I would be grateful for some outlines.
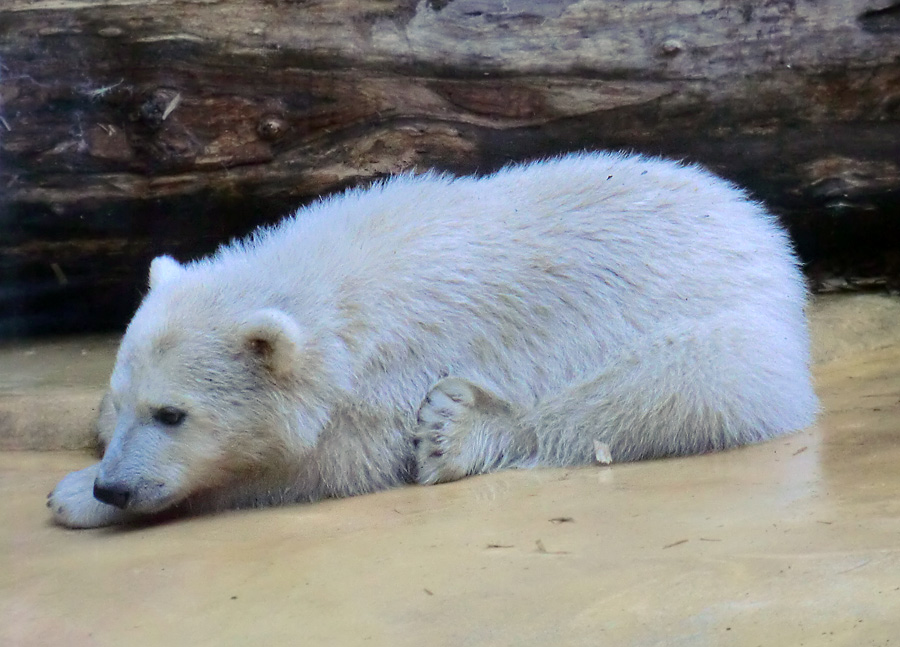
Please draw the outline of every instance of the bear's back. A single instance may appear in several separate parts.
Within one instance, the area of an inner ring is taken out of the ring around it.
[[[637,340],[736,308],[754,307],[761,316],[778,319],[802,335],[805,290],[787,239],[770,216],[733,186],[699,169],[659,160],[608,154],[584,154],[509,168],[483,178],[454,178],[433,173],[404,176],[317,202],[254,240],[225,250],[214,261],[220,273],[249,283],[240,291],[258,300],[274,300],[302,322],[318,320],[313,327],[335,330],[351,350],[356,375],[372,377],[373,398],[383,398],[394,384],[424,383],[442,374],[473,374],[511,399],[528,397],[589,370]]]

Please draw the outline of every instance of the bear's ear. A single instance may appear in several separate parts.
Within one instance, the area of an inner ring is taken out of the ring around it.
[[[149,283],[150,289],[156,288],[163,284],[173,280],[183,273],[184,269],[176,260],[169,256],[165,255],[156,258],[152,261],[150,266]]]
[[[262,309],[249,316],[242,324],[241,335],[244,348],[278,379],[289,377],[294,372],[303,343],[303,335],[300,328],[292,317],[281,311],[274,309]]]

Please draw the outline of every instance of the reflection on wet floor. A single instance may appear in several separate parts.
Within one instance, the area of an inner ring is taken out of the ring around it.
[[[898,301],[875,296],[818,301],[813,314],[817,383],[824,411],[815,428],[771,443],[715,455],[593,468],[500,473],[435,487],[410,487],[363,497],[278,509],[230,513],[133,530],[65,531],[50,524],[43,498],[62,474],[90,463],[90,455],[68,452],[0,452],[0,645],[244,645],[249,644],[502,645],[900,645],[900,338]],[[10,420],[10,402],[30,397],[41,408],[48,441],[65,447],[55,394],[68,393],[70,406],[82,411],[102,386],[112,355],[98,340],[81,380],[78,344],[37,348],[49,365],[72,366],[49,376],[14,362],[21,347],[0,350],[0,375],[7,379],[7,366],[22,368],[22,382],[0,384],[0,418]],[[20,406],[15,428],[0,425],[3,434],[29,429],[38,413]]]

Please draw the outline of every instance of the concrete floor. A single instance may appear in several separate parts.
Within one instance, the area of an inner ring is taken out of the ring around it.
[[[815,371],[824,412],[816,427],[780,441],[716,455],[583,469],[501,473],[435,487],[413,487],[361,497],[288,508],[225,514],[133,530],[67,531],[51,525],[43,498],[61,476],[92,461],[85,452],[0,452],[0,645],[491,645],[734,646],[779,645],[900,645],[900,300],[860,296],[819,300],[812,313],[817,362]],[[78,447],[112,357],[110,340],[92,339],[0,349],[0,441],[6,447],[36,447],[35,432],[45,447]]]

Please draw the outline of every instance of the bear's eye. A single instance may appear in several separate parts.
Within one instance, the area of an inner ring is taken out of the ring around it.
[[[153,415],[153,419],[157,422],[163,425],[172,427],[180,425],[186,417],[186,412],[174,407],[163,407],[156,410]]]

